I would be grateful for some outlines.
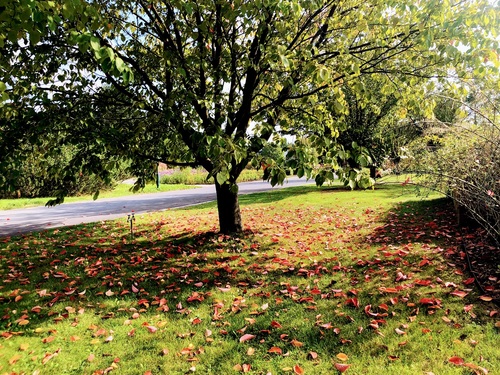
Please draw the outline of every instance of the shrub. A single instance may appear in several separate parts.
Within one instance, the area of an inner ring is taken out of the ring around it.
[[[196,169],[186,168],[173,170],[174,171],[163,172],[160,181],[163,184],[182,184],[193,185],[214,184],[214,179],[212,178],[207,179],[208,172],[201,168]],[[238,182],[254,181],[263,179],[263,172],[255,170],[245,169],[238,178]]]
[[[429,137],[425,137],[411,145],[409,157],[406,161],[409,170],[416,172],[420,175],[419,183],[429,188],[440,191],[453,199],[459,211],[465,210],[467,214],[488,231],[491,236],[500,243],[500,127],[490,122],[477,125],[463,124],[450,127],[446,134],[440,136],[438,140],[434,137],[432,147],[429,146]]]

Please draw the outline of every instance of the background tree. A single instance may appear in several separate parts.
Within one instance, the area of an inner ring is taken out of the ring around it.
[[[494,47],[493,31],[496,24],[496,10],[486,0],[466,1],[451,5],[448,1],[407,2],[403,1],[363,1],[357,0],[289,1],[186,1],[100,0],[90,1],[29,1],[41,16],[39,23],[36,17],[28,18],[26,28],[3,23],[0,30],[4,43],[1,56],[1,78],[5,101],[2,110],[4,134],[17,134],[12,144],[47,133],[63,135],[66,142],[80,145],[74,162],[88,160],[84,167],[97,173],[107,173],[110,154],[130,159],[141,185],[151,172],[151,163],[159,161],[172,165],[202,166],[215,178],[221,231],[226,233],[242,231],[237,194],[237,178],[248,163],[262,158],[260,152],[271,139],[283,133],[294,133],[300,141],[297,146],[305,155],[296,166],[310,177],[315,158],[307,156],[312,149],[316,155],[326,155],[338,135],[339,115],[348,113],[343,88],[347,83],[354,92],[364,93],[359,77],[382,74],[393,78],[385,91],[389,96],[400,83],[410,87],[422,78],[445,77],[450,64],[459,68],[477,62],[477,55]],[[46,121],[47,107],[58,109],[57,121]],[[286,175],[279,170],[269,176],[277,182],[282,181]],[[10,146],[5,159],[17,157],[17,148]],[[20,3],[16,1],[5,5],[11,14]],[[23,130],[7,128],[25,123],[32,124]],[[4,162],[2,173],[8,173],[9,164]],[[418,105],[417,93],[412,93],[412,101]],[[4,145],[12,141],[4,135]],[[17,37],[11,34],[17,27]],[[327,131],[332,138],[323,137]]]

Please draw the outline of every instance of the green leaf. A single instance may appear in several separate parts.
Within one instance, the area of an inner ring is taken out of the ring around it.
[[[120,57],[116,57],[115,62],[116,67],[117,69],[120,73],[123,72],[126,67],[125,63],[124,62]]]
[[[96,37],[92,36],[90,40],[90,44],[92,49],[97,52],[97,51],[101,50],[99,49],[101,48],[99,39]]]
[[[304,168],[301,167],[297,169],[297,177],[302,178],[304,175]]]

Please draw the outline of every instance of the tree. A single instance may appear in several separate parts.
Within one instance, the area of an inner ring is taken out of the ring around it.
[[[359,78],[366,75],[383,74],[392,78],[385,91],[390,95],[398,84],[410,86],[422,78],[445,77],[450,63],[458,67],[476,63],[476,56],[491,49],[496,21],[495,9],[486,0],[466,1],[451,5],[448,1],[409,2],[403,1],[316,0],[148,1],[143,0],[47,1],[18,1],[5,5],[10,11],[21,3],[42,15],[25,19],[27,26],[0,26],[3,41],[1,81],[5,99],[2,113],[4,134],[17,134],[17,140],[36,137],[47,132],[61,134],[61,141],[79,145],[75,161],[91,160],[84,167],[97,173],[107,171],[105,155],[115,155],[132,160],[141,185],[147,177],[152,162],[160,161],[171,165],[202,166],[215,178],[221,232],[228,233],[242,231],[237,192],[237,177],[249,162],[258,163],[266,143],[284,133],[293,133],[314,147],[300,147],[304,152],[315,148],[319,156],[338,134],[339,114],[347,114],[347,107],[342,89],[348,83],[354,92],[363,93],[363,86]],[[12,131],[13,124],[25,123],[28,116],[39,117],[34,126]],[[310,176],[314,158],[299,159],[299,166]],[[286,175],[281,170],[269,176],[276,182],[283,181]],[[56,111],[56,121],[46,122],[43,117]],[[103,158],[87,157],[98,152]],[[8,154],[15,158],[15,151]]]

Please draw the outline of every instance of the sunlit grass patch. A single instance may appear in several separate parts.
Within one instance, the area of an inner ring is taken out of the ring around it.
[[[237,238],[217,234],[217,210],[213,203],[199,207],[138,216],[135,238],[131,238],[125,220],[60,229],[11,239],[0,246],[0,300],[2,307],[0,322],[0,373],[29,373],[94,374],[113,372],[122,374],[167,373],[226,374],[244,372],[259,374],[330,374],[348,363],[347,374],[465,374],[485,368],[492,374],[500,371],[496,306],[481,300],[457,253],[457,235],[449,203],[441,199],[429,201],[416,199],[409,190],[392,185],[365,192],[303,187],[241,197],[245,233]],[[448,362],[453,357],[462,358],[469,367]]]

